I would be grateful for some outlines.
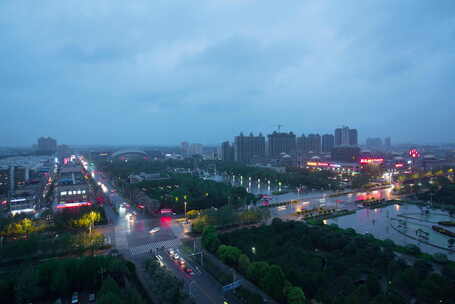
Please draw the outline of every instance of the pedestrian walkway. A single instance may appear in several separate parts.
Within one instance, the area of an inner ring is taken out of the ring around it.
[[[159,249],[163,247],[166,248],[176,248],[181,246],[181,241],[178,239],[173,239],[171,240],[163,241],[150,243],[130,248],[130,255],[133,256],[148,253],[152,250]]]

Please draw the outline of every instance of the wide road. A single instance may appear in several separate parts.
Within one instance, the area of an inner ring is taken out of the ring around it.
[[[143,265],[147,259],[152,258],[157,254],[163,257],[164,266],[177,277],[183,280],[187,291],[191,294],[196,303],[205,304],[218,304],[224,302],[224,296],[221,285],[208,274],[194,265],[189,266],[194,270],[195,274],[191,276],[184,272],[175,262],[171,260],[166,251],[167,248],[179,248],[181,245],[181,239],[185,237],[185,226],[176,221],[176,216],[162,216],[158,218],[149,218],[148,216],[141,214],[141,210],[134,210],[126,204],[126,201],[104,177],[103,173],[97,170],[94,176],[95,181],[101,183],[106,195],[108,195],[113,205],[105,204],[104,206],[110,225],[97,230],[104,233],[114,246],[120,253],[138,265]],[[136,216],[134,220],[130,220],[126,214],[136,212]],[[150,230],[159,226],[159,231],[150,234]],[[229,303],[239,303],[234,299],[229,298]],[[184,254],[180,255],[188,261]]]
[[[271,208],[271,213],[272,217],[289,218],[299,209],[303,208],[306,209],[311,209],[322,206],[340,209],[355,210],[359,208],[357,201],[373,198],[376,199],[384,199],[388,200],[396,198],[392,193],[392,186],[388,187],[390,188],[377,190],[366,192],[358,192],[336,196],[331,196],[334,192],[310,192],[303,194],[296,193],[293,192],[281,195],[272,196],[271,204],[277,204],[283,202],[294,200],[300,201],[300,203],[279,207]]]

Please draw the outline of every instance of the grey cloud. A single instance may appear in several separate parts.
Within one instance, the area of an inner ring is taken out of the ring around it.
[[[0,104],[6,114],[0,122],[0,145],[29,144],[42,135],[51,135],[66,143],[121,143],[170,144],[183,140],[214,143],[231,138],[240,131],[269,132],[278,122],[297,133],[327,132],[340,125],[346,124],[359,128],[361,137],[393,135],[395,141],[455,141],[448,127],[452,119],[448,113],[455,111],[453,80],[455,76],[455,4],[452,0],[435,2],[417,1],[286,1],[133,1],[129,2],[105,1],[3,1],[0,5]],[[429,118],[438,118],[439,124],[421,124]]]

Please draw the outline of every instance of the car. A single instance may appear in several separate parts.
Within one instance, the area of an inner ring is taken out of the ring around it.
[[[186,268],[185,266],[184,271],[191,276],[195,275],[194,274],[193,270],[191,268],[187,267]]]
[[[180,257],[176,252],[172,257],[171,255],[172,260],[174,260],[175,262],[179,262],[177,261],[181,258]]]
[[[184,259],[182,258],[177,259],[176,261],[180,266],[185,267],[185,263],[186,263]]]
[[[74,292],[71,299],[71,304],[75,304],[79,303],[78,292]]]
[[[95,293],[90,293],[88,297],[89,304],[90,303],[95,303],[96,300]]]
[[[163,257],[160,255],[155,255],[155,257],[157,261],[160,265],[162,267],[164,266]]]
[[[160,231],[160,228],[159,227],[155,227],[148,232],[151,234],[153,234]]]

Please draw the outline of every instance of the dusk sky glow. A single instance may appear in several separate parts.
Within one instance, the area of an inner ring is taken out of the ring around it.
[[[455,104],[455,1],[256,1],[242,0],[160,1],[44,1],[15,0],[0,2],[0,101],[2,112],[0,123],[0,146],[31,145],[39,136],[52,136],[63,144],[118,144],[175,145],[184,140],[206,144],[217,144],[242,132],[269,133],[282,123],[282,130],[297,133],[332,133],[335,128],[344,125],[359,129],[360,143],[367,137],[392,137],[393,142],[413,142],[420,143],[455,142],[455,136],[452,129]]]

